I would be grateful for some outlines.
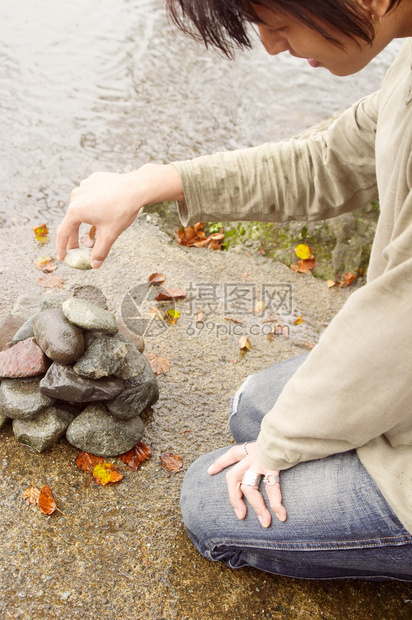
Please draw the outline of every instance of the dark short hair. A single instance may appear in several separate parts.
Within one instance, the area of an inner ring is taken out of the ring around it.
[[[260,21],[252,6],[251,0],[167,0],[168,12],[173,22],[181,30],[192,38],[203,41],[206,47],[210,46],[220,49],[227,57],[232,58],[236,48],[248,48],[252,47],[247,24],[258,24]],[[253,4],[258,4],[284,15],[290,15],[309,27],[334,44],[341,45],[334,33],[345,36],[355,41],[361,39],[371,44],[374,38],[374,30],[372,21],[354,0],[253,0]],[[391,0],[390,10],[402,0]]]

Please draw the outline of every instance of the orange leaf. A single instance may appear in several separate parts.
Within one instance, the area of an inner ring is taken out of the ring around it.
[[[48,256],[43,256],[39,257],[36,263],[36,268],[41,270],[46,273],[49,273],[57,269],[58,265],[54,262],[55,260]]]
[[[44,244],[49,242],[50,240],[48,236],[49,233],[48,228],[46,224],[42,224],[38,226],[32,226],[32,229],[38,242]]]
[[[49,515],[53,513],[57,509],[57,505],[52,494],[51,488],[47,484],[41,488],[40,493],[38,500],[38,504],[41,511],[45,514]]]
[[[63,288],[64,283],[63,279],[56,275],[46,275],[46,276],[39,277],[41,278],[37,281],[37,285],[50,288],[53,287]]]
[[[119,472],[114,464],[110,463],[103,462],[96,465],[93,470],[93,476],[94,480],[97,484],[106,485],[110,483],[114,483],[120,481],[124,476]]]
[[[221,244],[224,238],[223,228],[220,233],[213,233],[207,237],[203,230],[204,224],[200,221],[192,227],[181,227],[177,230],[174,231],[174,235],[177,242],[182,245],[190,247],[192,246],[199,247],[207,247],[215,250],[222,249]]]
[[[93,247],[95,243],[96,231],[96,227],[92,226],[89,231],[89,232],[81,236],[80,241],[81,244],[85,247],[91,248]]]
[[[185,290],[181,289],[164,289],[155,297],[155,301],[171,301],[177,299],[182,299],[186,297],[187,293]]]
[[[164,275],[159,273],[154,273],[149,276],[148,281],[150,284],[157,285],[162,284],[165,280],[166,279]]]
[[[31,486],[24,491],[23,496],[23,500],[27,500],[28,504],[32,504],[37,505],[38,503],[39,498],[40,494],[40,490],[36,487],[35,486]]]
[[[151,450],[149,446],[142,442],[139,442],[136,446],[127,452],[119,456],[120,460],[126,464],[133,470],[131,471],[136,471],[140,464],[146,460],[150,459],[151,455]]]
[[[331,279],[329,279],[328,281],[327,279],[327,284],[328,288],[334,287],[336,285],[336,281]]]
[[[344,274],[343,278],[346,286],[350,286],[355,279],[356,279],[356,275],[354,273],[350,272]]]
[[[295,325],[298,325],[304,322],[303,317],[302,319],[302,315],[300,315],[294,322]]]
[[[104,463],[104,457],[98,456],[82,451],[78,455],[75,461],[76,466],[82,470],[91,473],[93,472],[94,468],[97,464]]]
[[[163,468],[170,472],[177,472],[182,468],[183,464],[183,459],[179,455],[175,455],[169,452],[160,456],[161,463]]]
[[[153,371],[157,375],[161,374],[165,374],[169,371],[172,363],[165,358],[157,354],[147,354],[146,356]]]

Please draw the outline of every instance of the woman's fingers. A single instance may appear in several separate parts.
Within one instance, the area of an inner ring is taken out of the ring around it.
[[[245,485],[241,485],[241,490],[249,502],[256,513],[261,524],[265,528],[269,527],[271,520],[271,515],[265,504],[264,500],[262,495],[258,489],[258,487],[254,487]]]
[[[236,445],[231,448],[220,457],[208,468],[207,472],[211,475],[217,474],[224,469],[238,462],[246,457],[243,447],[243,445]],[[249,443],[248,446],[248,450],[253,444]]]
[[[285,508],[282,503],[282,496],[280,484],[278,482],[273,485],[271,484],[265,484],[265,486],[271,508],[277,517],[281,522],[285,521],[287,517],[287,513]]]

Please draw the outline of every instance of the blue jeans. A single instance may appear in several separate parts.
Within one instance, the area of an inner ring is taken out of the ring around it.
[[[205,557],[214,561],[221,561],[233,568],[251,566],[271,573],[298,578],[319,579],[353,578],[412,581],[412,536],[400,522],[359,460],[355,450],[321,459],[302,463],[281,473],[281,489],[288,516],[283,524],[273,514],[270,528],[263,529],[250,505],[245,520],[238,520],[229,502],[224,471],[214,476],[207,475],[207,469],[214,460],[226,451],[227,447],[205,455],[192,464],[185,477],[181,494],[181,507],[186,530],[199,551]],[[284,386],[306,356],[304,355],[281,363],[249,377],[232,400],[230,426],[236,443],[256,440],[262,417],[272,407]],[[266,491],[262,483],[260,489],[268,506]]]

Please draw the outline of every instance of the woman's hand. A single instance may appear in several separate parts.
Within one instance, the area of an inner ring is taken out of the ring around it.
[[[243,475],[248,471],[268,477],[269,482],[273,482],[280,472],[271,470],[264,466],[256,453],[256,442],[246,444],[247,454],[246,456],[243,445],[238,445],[231,448],[208,468],[208,474],[213,475],[236,463],[226,474],[226,478],[230,501],[239,519],[244,519],[247,512],[246,504],[243,499],[243,495],[245,496],[255,511],[262,526],[268,528],[271,522],[271,514],[265,505],[263,497],[257,486],[249,486],[242,484]],[[282,503],[282,496],[279,482],[265,485],[271,507],[279,520],[283,522],[287,518],[286,510]]]
[[[118,236],[132,224],[138,212],[145,204],[171,200],[183,200],[182,184],[176,168],[172,165],[147,164],[135,171],[124,174],[99,172],[93,174],[85,180],[72,192],[69,206],[65,217],[58,229],[56,250],[58,260],[63,260],[67,250],[78,247],[79,228],[82,222],[96,227],[96,242],[91,253],[91,263],[93,268],[100,267]]]

